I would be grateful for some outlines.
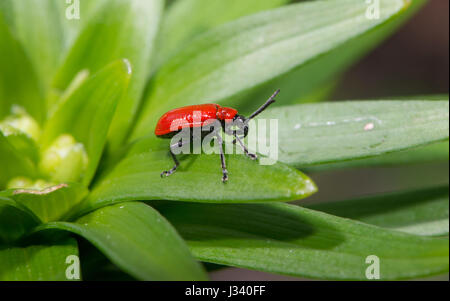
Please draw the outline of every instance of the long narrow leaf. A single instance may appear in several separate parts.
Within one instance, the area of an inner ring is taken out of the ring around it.
[[[261,114],[261,119],[277,119],[279,132],[279,161],[296,166],[303,166],[335,162],[375,156],[391,152],[403,150],[440,141],[448,140],[449,134],[449,101],[363,101],[361,102],[351,102],[308,104],[275,108]],[[250,132],[248,137],[253,138],[258,137]]]
[[[222,203],[239,203],[277,201],[287,201],[305,198],[316,192],[316,187],[312,180],[299,171],[283,164],[267,165],[262,165],[242,155],[225,155],[229,174],[229,179],[227,183],[222,182],[222,173],[219,154],[205,155],[188,155],[180,158],[181,165],[174,175],[166,178],[160,178],[161,171],[170,169],[174,164],[168,153],[168,141],[160,142],[153,138],[149,138],[141,141],[132,148],[126,157],[95,185],[84,205],[84,210],[88,210],[113,203],[132,200],[159,200],[188,201]]]
[[[140,102],[141,97],[149,72],[150,59],[164,1],[160,0],[114,0],[104,2],[102,6],[98,9],[90,22],[84,28],[75,42],[57,75],[54,82],[54,87],[64,90],[80,71],[86,69],[92,74],[110,62],[119,59],[125,58],[129,60],[133,69],[133,74],[128,91],[120,102],[108,135],[108,139],[112,148],[119,146],[127,133]]]
[[[161,69],[152,83],[152,88],[131,139],[145,135],[149,129],[154,127],[160,115],[170,109],[185,105],[210,102],[217,102],[238,95],[281,76],[356,37],[367,32],[388,21],[408,7],[409,3],[402,0],[380,0],[380,18],[367,18],[368,5],[364,2],[357,0],[345,0],[341,1],[311,1],[291,5],[250,16],[214,29],[195,40]],[[277,86],[272,86],[270,90],[276,90]]]
[[[73,262],[66,263],[67,258],[72,258],[68,256],[78,256],[78,251],[76,239],[68,239],[52,245],[32,245],[24,247],[0,247],[0,281],[61,281],[68,280],[66,270],[70,268],[69,264]]]
[[[0,123],[0,131],[9,143],[13,148],[16,153],[30,160],[35,164],[37,164],[39,160],[39,149],[37,144],[32,137],[22,131],[12,127],[8,126],[2,126]]]
[[[307,167],[305,170],[309,172],[318,172],[326,170],[345,169],[371,167],[378,167],[402,165],[428,163],[445,163],[449,161],[449,141],[444,142],[440,142],[429,145],[421,146],[402,151],[398,151],[373,157],[340,162],[328,164],[324,164]]]
[[[39,123],[43,122],[45,115],[45,103],[42,94],[42,90],[35,72],[31,63],[24,50],[16,38],[12,34],[6,23],[5,18],[1,12],[0,14],[0,109],[0,121],[6,116],[11,114],[11,110],[14,105],[21,107]]]
[[[192,257],[183,241],[168,222],[152,208],[142,203],[128,203],[115,205],[99,209],[77,220],[76,223],[58,222],[49,223],[40,227],[35,231],[39,232],[51,229],[57,229],[69,231],[79,235],[89,241],[103,252],[112,262],[131,275],[142,280],[205,280],[206,276],[200,266]]]
[[[13,200],[4,196],[2,191],[0,194],[0,245],[10,244],[13,243],[32,229],[41,223],[41,222],[29,209]]]
[[[0,189],[6,186],[7,182],[16,176],[27,176],[34,177],[36,174],[35,166],[31,160],[25,156],[23,156],[14,148],[0,130]]]
[[[131,75],[131,68],[127,60],[120,60],[109,65],[98,72],[86,81],[67,99],[62,103],[47,124],[43,136],[42,142],[44,146],[48,146],[59,136],[63,134],[69,134],[74,137],[76,141],[83,144],[88,156],[88,166],[83,179],[84,185],[89,183],[95,171],[106,141],[106,135],[115,112],[117,105],[128,85],[128,82]]]
[[[229,0],[225,1],[219,0],[211,0],[207,1],[201,0],[185,0],[181,1],[177,1],[170,6],[164,16],[160,32],[158,38],[158,44],[156,56],[156,62],[159,66],[175,53],[186,46],[193,38],[203,33],[212,28],[246,15],[273,8],[286,4],[289,0],[248,0],[244,1],[238,0]]]
[[[39,76],[43,88],[48,89],[53,76],[60,65],[65,54],[81,27],[89,18],[90,13],[97,4],[104,0],[85,0],[68,2],[66,1],[44,0],[26,0],[22,1],[8,0],[2,0],[0,7],[0,11],[4,14],[8,21],[10,27],[23,46],[27,55],[30,59]]]
[[[246,114],[254,111],[260,104],[265,99],[272,93],[275,87],[283,91],[283,97],[273,106],[279,106],[285,104],[304,103],[317,101],[317,99],[330,100],[329,95],[333,90],[336,81],[342,74],[374,48],[393,33],[425,4],[427,0],[413,0],[405,2],[405,9],[394,15],[384,22],[361,34],[350,39],[328,51],[313,58],[307,62],[282,75],[278,76],[267,82],[250,89],[238,95],[227,98],[224,103],[232,106],[239,107],[241,112]],[[367,7],[366,13],[370,16],[370,12],[374,5],[381,4],[380,8],[383,9],[383,3],[375,1],[370,3],[366,1]],[[338,6],[343,1],[335,0]]]
[[[387,280],[423,277],[447,272],[449,267],[449,239],[422,237],[385,229],[338,217],[288,204],[279,203],[262,205],[214,205],[200,204],[178,205],[168,204],[157,208],[176,228],[187,241],[193,253],[198,259],[203,261],[289,275],[325,279],[348,279],[367,280],[366,272],[372,263],[369,256],[374,255],[379,258],[380,279]]]
[[[448,235],[449,231],[449,186],[436,188],[370,197],[359,199],[309,205],[308,208],[351,219],[358,220],[366,223],[410,233],[422,235]]]
[[[46,222],[60,220],[63,218],[87,195],[88,191],[83,185],[77,183],[63,184],[49,187],[43,190],[21,189],[11,189],[0,193],[0,195],[8,197],[23,205],[32,211],[41,221]]]

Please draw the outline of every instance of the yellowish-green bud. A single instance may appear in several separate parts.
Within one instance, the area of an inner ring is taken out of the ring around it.
[[[33,181],[30,179],[26,177],[16,177],[12,179],[7,183],[7,189],[16,188],[29,188],[33,185]]]
[[[54,140],[54,142],[43,152],[40,164],[39,165],[41,171],[53,181],[58,182],[76,182],[80,181],[86,170],[88,163],[88,158],[83,144],[77,142],[72,135],[64,134]]]
[[[19,188],[24,189],[33,189],[42,190],[51,186],[55,185],[54,183],[46,181],[42,179],[37,179],[39,180],[34,181],[26,177],[20,176],[21,177],[16,177],[10,180],[7,184],[7,189],[15,189]]]
[[[18,106],[14,106],[12,110],[12,114],[5,118],[0,124],[0,130],[6,135],[13,133],[13,129],[22,132],[26,134],[34,140],[37,141],[39,138],[41,130],[37,122],[22,108]]]
[[[23,132],[13,127],[5,122],[1,122],[0,125],[0,130],[4,136],[16,135]]]

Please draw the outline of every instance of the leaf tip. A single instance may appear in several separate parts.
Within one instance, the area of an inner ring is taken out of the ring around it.
[[[299,171],[297,171],[298,175],[299,176],[294,179],[294,184],[290,193],[290,197],[296,200],[298,200],[306,198],[314,194],[318,191],[318,188],[314,181],[306,175]]]
[[[309,177],[305,177],[302,183],[301,190],[300,188],[297,192],[297,194],[302,196],[302,198],[305,198],[312,195],[318,191],[318,187],[317,186]]]

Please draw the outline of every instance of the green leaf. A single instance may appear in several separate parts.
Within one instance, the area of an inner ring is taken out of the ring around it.
[[[7,125],[2,125],[0,122],[0,131],[4,136],[10,145],[14,148],[15,152],[31,160],[35,164],[37,164],[39,160],[39,149],[36,143],[31,136],[17,129]]]
[[[0,10],[5,16],[11,29],[20,42],[38,74],[43,88],[48,89],[51,80],[57,69],[61,63],[64,56],[84,21],[89,19],[88,17],[91,9],[100,1],[94,0],[81,0],[79,7],[80,10],[79,19],[69,19],[72,13],[71,8],[75,8],[74,3],[79,1],[72,1],[72,3],[66,3],[66,1],[44,0],[29,0],[23,1],[7,0],[3,0],[0,6]]]
[[[367,5],[364,1],[354,0],[342,1],[311,1],[291,5],[243,18],[212,30],[195,40],[163,67],[152,82],[152,89],[146,100],[144,108],[131,138],[141,137],[154,127],[159,117],[169,109],[188,104],[211,102],[218,102],[243,93],[283,75],[338,47],[349,40],[367,32],[388,21],[408,7],[408,2],[401,0],[384,0],[380,2],[380,19],[370,19],[366,17]],[[271,86],[271,92],[279,87]]]
[[[444,142],[434,143],[430,145],[421,146],[402,151],[398,151],[381,155],[375,157],[359,159],[328,164],[323,164],[315,166],[311,166],[305,169],[309,172],[318,172],[326,170],[357,168],[387,166],[393,166],[402,164],[414,164],[440,162],[443,163],[448,162],[449,158],[449,142]]]
[[[88,191],[83,185],[75,183],[66,184],[64,183],[41,190],[27,189],[12,189],[2,192],[1,195],[6,196],[25,206],[31,210],[41,221],[45,222],[61,220],[87,195]]]
[[[232,106],[239,107],[241,112],[249,114],[258,108],[263,100],[273,93],[275,87],[283,91],[283,98],[273,105],[278,106],[285,104],[290,104],[310,102],[314,102],[319,98],[327,97],[328,90],[332,89],[335,83],[337,78],[342,77],[342,73],[347,70],[394,32],[426,3],[426,0],[404,0],[405,8],[398,13],[390,17],[387,21],[377,25],[369,30],[344,42],[330,50],[311,59],[306,64],[302,64],[292,70],[265,83],[248,90],[243,93],[226,99],[224,103]],[[366,0],[366,6],[368,12],[371,6]],[[338,6],[343,1],[337,0],[335,2]],[[382,10],[384,4],[380,2],[380,7]],[[372,1],[372,5],[376,4]],[[319,93],[323,95],[316,95]]]
[[[449,139],[449,101],[354,101],[350,102],[309,104],[282,107],[269,110],[261,114],[259,118],[264,119],[278,119],[279,161],[296,166],[303,166],[341,161],[375,156],[407,149]],[[253,143],[252,139],[257,139],[250,126],[249,139],[249,146]]]
[[[78,256],[77,242],[73,239],[68,239],[53,245],[33,245],[22,247],[0,247],[0,281],[61,281],[68,280],[66,276],[66,270],[70,264],[66,262],[67,257],[73,255]]]
[[[93,245],[89,242],[85,240],[79,240],[79,247],[81,268],[83,273],[83,281],[93,281],[101,279],[101,281],[136,281],[136,279],[131,276],[123,271],[115,265],[99,250]]]
[[[286,4],[290,0],[248,0],[244,1],[238,0],[229,0],[225,1],[219,0],[211,0],[207,1],[199,0],[184,0],[182,1],[177,1],[171,5],[165,13],[158,36],[156,59],[158,66],[165,61],[178,51],[187,45],[194,38],[212,28],[243,16],[280,6]]]
[[[226,155],[226,161],[229,174],[229,179],[227,183],[222,183],[222,172],[220,164],[220,158],[218,154],[206,155],[190,155],[180,158],[180,166],[176,173],[166,178],[160,178],[161,171],[170,169],[174,164],[168,153],[168,141],[160,141],[154,138],[142,140],[131,149],[126,157],[95,185],[85,204],[87,210],[122,201],[135,200],[163,200],[229,203],[242,203],[258,201],[287,201],[305,198],[316,192],[315,184],[305,175],[297,170],[282,164],[262,165],[242,155]]]
[[[42,139],[42,144],[47,147],[56,139],[61,135],[68,134],[72,136],[76,142],[82,143],[88,157],[88,166],[83,179],[83,184],[88,184],[93,176],[96,169],[106,141],[106,136],[117,105],[127,87],[131,72],[129,63],[125,60],[120,60],[111,64],[99,71],[90,78],[84,81],[59,107],[55,112],[46,125]]]
[[[215,205],[211,204],[171,204],[163,205],[157,208],[175,227],[187,242],[193,254],[200,260],[214,263],[303,277],[326,279],[345,279],[366,280],[366,270],[370,264],[366,264],[366,258],[370,255],[377,255],[380,261],[380,274],[381,280],[401,279],[423,277],[448,272],[449,266],[449,239],[422,237],[385,229],[370,225],[283,203],[268,204]]]
[[[12,109],[14,105],[19,106],[26,110],[37,122],[42,123],[45,115],[45,104],[40,86],[36,75],[31,64],[22,47],[15,37],[11,33],[6,23],[2,13],[0,11],[0,69],[2,70],[0,73],[0,121],[8,115],[12,113]]]
[[[366,223],[419,235],[448,235],[449,231],[449,186],[443,187],[389,194],[358,199],[325,203],[314,204],[307,206],[308,208],[347,218],[358,220]]]
[[[27,176],[34,177],[36,174],[35,166],[30,159],[20,154],[10,143],[7,138],[3,134],[0,130],[0,164],[1,168],[0,175],[0,188],[5,187],[9,180],[16,176]]]
[[[303,95],[297,96],[291,101],[288,103],[286,100],[286,104],[314,103],[324,101],[331,99],[331,98],[336,87],[339,85],[340,81],[339,79],[335,79],[327,82],[323,84],[316,88],[306,95]],[[283,94],[285,94],[284,91],[285,91],[283,88]]]
[[[127,133],[131,122],[138,108],[143,90],[148,78],[150,61],[153,45],[153,41],[156,34],[164,0],[113,0],[105,2],[82,31],[70,51],[55,79],[54,86],[61,90],[67,88],[77,73],[86,68],[92,74],[111,61],[124,58],[129,60],[133,69],[133,73],[127,93],[120,102],[108,135],[108,140],[113,148],[119,146]]]
[[[142,203],[134,203],[119,204],[102,208],[78,219],[76,223],[58,222],[49,223],[37,228],[36,233],[51,229],[58,229],[72,232],[86,239],[103,252],[113,263],[132,276],[142,280],[205,280],[206,276],[198,263],[193,259],[184,242],[168,222],[152,208]]]
[[[33,228],[40,224],[41,222],[33,213],[24,206],[9,198],[5,197],[4,192],[0,192],[0,249],[2,244],[9,244],[14,242],[25,234]],[[3,270],[3,266],[0,259],[0,264]],[[1,268],[0,273],[1,275]]]

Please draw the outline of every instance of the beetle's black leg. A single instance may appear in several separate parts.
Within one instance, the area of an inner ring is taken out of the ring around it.
[[[170,148],[169,148],[171,156],[174,162],[174,167],[169,170],[170,171],[164,171],[161,173],[161,177],[168,176],[169,176],[174,173],[177,169],[179,165],[179,161],[177,160],[176,156],[173,152],[173,148],[178,147],[182,147],[184,143],[183,144],[181,140],[180,141],[170,146]]]
[[[174,155],[172,151],[170,148],[170,153],[174,162],[175,165],[169,170],[168,171],[164,171],[161,173],[161,177],[168,176],[169,176],[175,172],[179,165],[179,162],[176,157],[175,154]]]
[[[220,155],[221,161],[222,171],[223,175],[222,180],[224,183],[227,182],[228,178],[228,172],[226,166],[225,158],[223,150],[223,140],[219,133],[217,133],[216,136],[217,140],[219,144]]]
[[[235,131],[228,129],[227,128],[224,124],[223,126],[223,130],[227,135],[236,136],[237,133]],[[236,144],[236,139],[233,139],[232,143],[235,144]]]
[[[247,156],[253,160],[256,160],[257,159],[257,155],[255,154],[249,153],[248,149],[246,147],[239,137],[236,135],[234,135],[235,139],[236,142],[236,139],[239,143],[244,152]]]

